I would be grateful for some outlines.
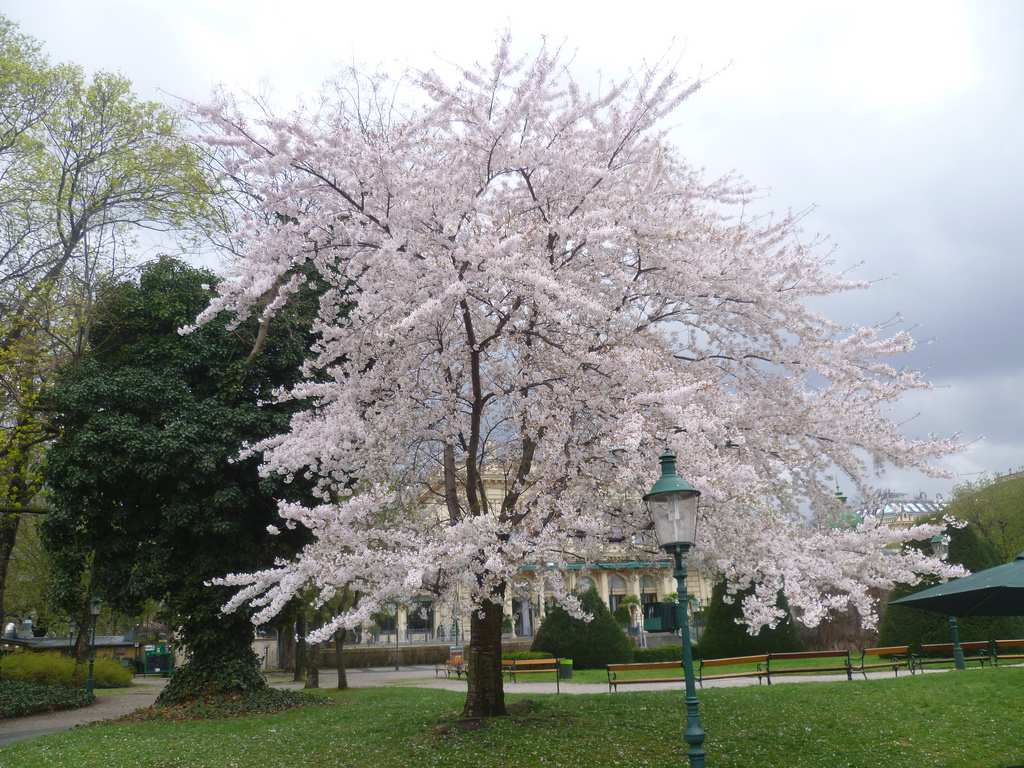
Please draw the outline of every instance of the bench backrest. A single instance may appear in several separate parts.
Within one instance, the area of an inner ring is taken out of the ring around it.
[[[780,660],[789,659],[793,660],[800,659],[828,658],[849,657],[849,650],[834,650],[832,651],[814,651],[794,652],[772,653],[768,654],[769,660]]]
[[[667,661],[665,662],[631,663],[611,664],[607,665],[607,670],[617,672],[621,671],[640,670],[675,669],[681,669],[681,661]]]
[[[928,654],[943,654],[948,655],[953,653],[953,643],[938,643],[936,644],[922,644],[921,648],[923,653]],[[987,650],[991,647],[988,641],[969,641],[965,642],[961,642],[960,646],[963,651],[978,651]]]
[[[891,646],[871,648],[866,648],[862,650],[862,656],[866,656],[870,655],[882,657],[884,656],[905,655],[909,654],[909,646],[904,645],[902,646]]]
[[[1014,639],[1010,640],[996,640],[995,643],[997,650],[1005,650],[1017,648],[1024,648],[1024,639]]]
[[[461,666],[463,663],[463,657],[460,655],[451,655],[446,663],[450,666]]]
[[[758,655],[753,655],[737,657],[730,657],[701,660],[701,665],[705,667],[725,666],[732,665],[752,663],[761,663],[766,662],[768,658],[768,654],[762,654]]]

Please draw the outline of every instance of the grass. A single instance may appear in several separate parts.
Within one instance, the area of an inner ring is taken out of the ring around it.
[[[682,707],[679,692],[627,693],[612,695],[510,697],[512,716],[493,720],[477,730],[466,730],[455,724],[463,695],[447,691],[401,688],[375,688],[335,693],[336,706],[305,708],[271,715],[189,722],[116,723],[87,727],[0,748],[0,764],[31,768],[230,768],[256,765],[271,768],[308,764],[353,768],[397,768],[406,766],[458,768],[624,766],[635,768],[676,768],[685,763],[680,738]],[[710,764],[718,768],[876,768],[1001,768],[1024,763],[1024,744],[1018,727],[1024,706],[1024,669],[995,669],[893,680],[711,689],[701,695]]]

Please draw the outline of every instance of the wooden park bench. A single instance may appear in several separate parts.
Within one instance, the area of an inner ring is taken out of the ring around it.
[[[765,678],[770,685],[772,676],[828,672],[845,672],[848,680],[852,680],[853,669],[849,650],[835,650],[833,651],[814,651],[770,653],[764,665]],[[813,666],[777,666],[773,668],[773,663],[795,660],[823,661]]]
[[[560,682],[559,659],[554,658],[546,659],[502,659],[502,668],[509,676],[510,682],[515,682],[517,673],[554,673],[556,685],[556,693],[560,692]]]
[[[910,651],[909,646],[893,646],[866,648],[862,650],[859,665],[856,669],[867,679],[867,671],[873,669],[888,669],[893,671],[896,678],[901,669],[907,670],[914,675],[914,658]],[[865,663],[868,656],[885,657],[884,661]]]
[[[446,679],[450,679],[451,674],[455,674],[458,679],[461,679],[461,675],[465,672],[463,657],[461,653],[452,653],[446,663],[435,665],[435,679],[441,672],[445,673]]]
[[[1011,640],[995,640],[992,644],[992,654],[993,662],[997,664],[1003,661],[1009,661],[1013,660],[1017,661],[1024,660],[1024,639],[1015,639]]]
[[[762,670],[762,665],[766,665],[768,660],[768,654],[760,654],[737,657],[728,657],[713,659],[702,659],[699,663],[697,680],[702,688],[704,680],[745,678],[743,677],[756,677],[759,685],[768,674],[767,670]],[[753,664],[757,665],[754,670],[730,671],[726,670],[707,674],[705,669],[715,669],[744,664]]]
[[[914,663],[919,669],[927,665],[949,664],[955,662],[952,643],[921,644],[921,654],[915,656]],[[988,641],[970,641],[959,643],[966,663],[977,662],[981,667],[992,660],[990,644]]]
[[[616,691],[619,685],[646,683],[673,683],[685,681],[680,660],[659,662],[611,664],[607,665],[609,692]],[[622,673],[642,670],[663,670],[677,672],[675,676],[662,676],[651,678],[630,678],[622,679],[618,676]]]

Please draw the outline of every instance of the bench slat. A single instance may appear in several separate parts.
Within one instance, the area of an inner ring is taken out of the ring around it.
[[[758,655],[753,655],[737,657],[730,657],[713,659],[701,660],[701,665],[710,667],[749,663],[762,663],[768,661],[768,654],[760,654]]]
[[[771,660],[790,659],[831,658],[838,657],[847,657],[850,651],[844,650],[837,650],[835,651],[816,651],[794,652],[775,653],[769,654]]]

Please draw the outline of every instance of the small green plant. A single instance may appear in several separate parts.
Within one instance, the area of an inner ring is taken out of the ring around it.
[[[631,623],[631,615],[628,606],[620,604],[613,613],[613,617],[618,624],[625,629],[629,627]]]

